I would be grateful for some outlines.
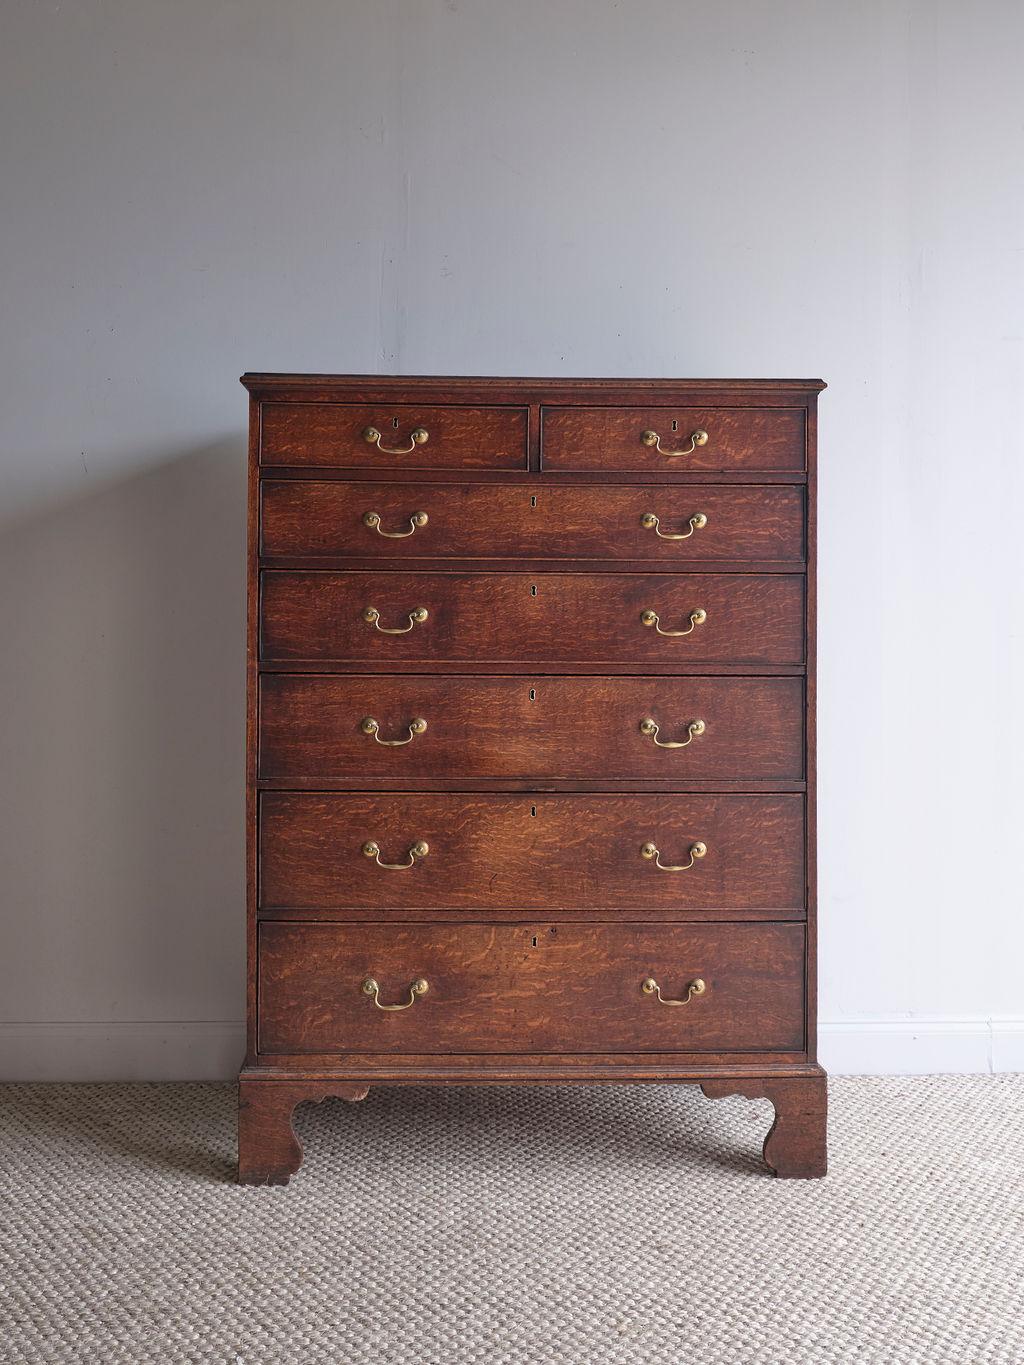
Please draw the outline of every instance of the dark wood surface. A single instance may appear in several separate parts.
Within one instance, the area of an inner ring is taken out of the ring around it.
[[[643,560],[682,568],[739,560],[801,562],[804,555],[804,490],[800,487],[755,485],[684,487],[597,487],[490,484],[386,483],[267,479],[262,484],[262,554],[267,557],[321,557],[358,556],[401,561],[429,557]],[[648,512],[658,518],[658,527],[644,526],[643,519]],[[379,516],[378,528],[364,524],[368,512]],[[692,527],[691,518],[705,516],[707,525]],[[426,525],[411,524],[416,514],[426,514]],[[671,534],[687,534],[686,540],[666,539]]]
[[[804,656],[804,577],[796,574],[750,575],[417,573],[417,571],[340,572],[267,571],[263,573],[261,621],[262,658],[281,661],[346,659],[365,662],[371,669],[414,661],[468,664],[485,660],[504,664],[586,662],[671,663],[802,664]],[[682,637],[660,634],[641,620],[647,609],[657,613],[662,631],[689,630]],[[379,627],[405,632],[391,635],[363,618],[369,606],[379,612]],[[409,613],[426,608],[428,619],[409,628]],[[690,629],[692,612],[706,611],[706,621]]]
[[[814,615],[817,380],[540,380],[249,374],[250,396],[247,830],[249,1051],[240,1081],[239,1179],[283,1184],[302,1159],[290,1118],[297,1103],[330,1095],[360,1099],[374,1083],[702,1082],[708,1094],[767,1096],[777,1110],[764,1159],[780,1176],[825,1174],[825,1078],[815,1061]],[[350,982],[372,951],[383,1002],[397,1002],[417,972],[432,982],[410,1011],[381,1011]],[[669,995],[702,973],[710,990],[675,1009],[638,991],[649,972]],[[381,869],[360,851],[368,837],[395,863],[421,838],[431,849],[408,870]],[[659,749],[638,727],[649,712],[664,739],[682,739],[698,713],[706,731],[683,749]],[[643,842],[657,843],[663,862],[684,863],[698,838],[709,851],[684,872],[664,872],[639,855]],[[663,455],[639,440],[648,427],[679,450],[699,425],[710,439],[685,455]],[[708,523],[683,541],[662,539],[640,519],[650,511],[670,533],[701,511]],[[386,627],[408,625],[408,611],[427,606],[429,617],[404,635],[385,635],[360,619],[371,604]],[[687,637],[662,637],[638,618],[652,609],[665,629],[684,628],[698,606],[709,616]],[[427,427],[430,438],[407,453],[385,453],[362,438],[372,424],[385,446],[408,447],[413,427]],[[410,537],[391,539],[362,524],[365,511],[379,512],[381,530],[408,530],[413,512],[429,514]],[[428,720],[408,745],[387,747],[360,728],[372,714],[381,739],[406,737],[413,718]]]
[[[527,409],[373,403],[281,404],[269,403],[262,406],[261,461],[265,464],[305,465],[406,470],[427,470],[444,467],[462,469],[523,469],[527,463]],[[428,430],[428,440],[422,445],[411,443],[411,432],[419,427]],[[380,444],[368,444],[363,434],[369,426],[381,432]],[[408,453],[387,453],[391,450],[402,450],[413,444]]]
[[[527,1034],[532,1052],[685,1051],[771,1051],[803,1047],[803,926],[795,924],[669,926],[549,923],[444,925],[393,923],[344,927],[270,922],[260,928],[260,1049],[268,1053],[514,1052]],[[368,977],[377,981],[382,1005],[407,1004],[413,982],[423,978],[429,989],[404,1010],[382,1010],[362,988]],[[655,978],[665,998],[682,1000],[691,981],[702,980],[706,988],[684,1005],[665,1004],[640,989],[647,978]]]
[[[622,795],[329,793],[266,791],[260,795],[260,899],[262,912],[372,908],[386,918],[405,909],[448,909],[544,911],[616,910],[756,909],[766,916],[804,906],[804,804],[802,795]],[[657,846],[663,865],[686,865],[693,845],[701,841],[708,851],[685,871],[665,871],[640,852],[649,841]],[[401,870],[382,867],[361,851],[368,840],[379,845],[381,863],[408,864],[412,845],[425,841],[430,851]]]
[[[685,786],[694,781],[801,781],[804,774],[804,687],[802,678],[471,676],[387,675],[358,676],[265,674],[260,683],[259,768],[262,779],[374,780],[496,778],[663,781]],[[640,729],[645,718],[657,722],[659,743],[689,741],[684,748],[662,748]],[[375,734],[365,734],[360,725],[368,717],[379,723]],[[427,729],[409,738],[410,725],[424,719]],[[690,724],[703,720],[704,732],[691,736]]]
[[[786,409],[734,409],[710,406],[666,406],[649,404],[626,407],[543,407],[541,434],[542,466],[545,470],[604,471],[611,475],[622,469],[655,473],[675,467],[709,470],[725,469],[802,471],[805,466],[805,411],[802,405]],[[661,450],[645,445],[640,437],[648,430],[659,435]],[[707,442],[690,450],[691,435],[700,429],[707,433]],[[678,450],[686,454],[667,454]]]

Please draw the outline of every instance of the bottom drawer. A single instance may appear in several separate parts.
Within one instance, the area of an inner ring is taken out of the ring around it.
[[[259,1050],[261,1054],[414,1053],[593,1053],[623,1051],[788,1051],[804,1049],[804,927],[794,923],[626,924],[436,924],[404,923],[345,925],[264,921],[259,928]],[[690,995],[686,1005],[665,1003]]]

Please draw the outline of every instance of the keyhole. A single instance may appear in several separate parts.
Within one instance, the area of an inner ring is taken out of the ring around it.
[[[532,936],[532,945],[535,949],[538,945],[538,940],[537,936]]]
[[[674,433],[678,430],[678,420],[673,420],[671,424],[671,429]]]
[[[534,494],[530,499],[530,504],[531,508],[536,508],[537,504],[537,498]]]
[[[532,688],[529,691],[529,698],[531,702],[536,701],[536,689]]]
[[[392,423],[393,429],[397,429],[399,425],[399,419],[396,417],[392,419]]]
[[[537,807],[533,804],[531,807],[531,816],[536,818],[537,812]]]
[[[531,596],[536,597],[537,595],[537,585],[531,585],[530,592]]]

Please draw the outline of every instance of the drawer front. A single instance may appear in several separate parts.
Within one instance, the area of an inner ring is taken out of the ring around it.
[[[373,556],[404,559],[427,556],[644,559],[682,565],[729,559],[802,561],[805,551],[804,489],[784,486],[708,486],[616,487],[469,485],[265,480],[262,485],[261,551],[268,556]]]
[[[626,678],[365,676],[263,674],[260,683],[259,732],[259,776],[270,779],[438,779],[485,778],[670,779],[685,785],[689,780],[800,780],[804,777],[803,746],[804,685],[802,678],[630,677]]]
[[[637,406],[597,408],[543,408],[542,413],[542,467],[548,470],[625,472],[748,471],[802,472],[806,467],[804,408],[741,408]]]
[[[496,574],[267,571],[262,575],[261,648],[263,660],[360,661],[384,669],[407,661],[528,663],[545,661],[683,664],[725,662],[740,664],[800,665],[804,658],[804,578],[800,575]]]
[[[502,793],[335,794],[267,791],[259,798],[260,902],[263,910],[363,910],[388,913],[404,910],[616,910],[801,912],[804,906],[804,804],[802,795],[522,795]]]
[[[432,406],[401,404],[263,404],[261,411],[260,463],[266,465],[399,469],[489,469],[524,470],[527,466],[527,408]]]
[[[804,1045],[804,930],[796,924],[627,925],[471,924],[458,927],[402,923],[353,927],[263,922],[259,942],[259,1048],[262,1053],[554,1053],[730,1051],[739,1052],[802,1050]],[[644,982],[655,981],[665,1000],[691,998],[682,1008],[666,1005]],[[377,1006],[409,1004],[407,1009],[382,1009]]]

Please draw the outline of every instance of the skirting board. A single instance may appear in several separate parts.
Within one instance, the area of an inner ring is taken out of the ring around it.
[[[0,1023],[0,1081],[233,1081],[244,1053],[244,1026],[233,1022],[84,1022]],[[1024,1018],[890,1016],[824,1021],[819,1026],[820,1061],[831,1074],[912,1074],[1024,1072]]]

